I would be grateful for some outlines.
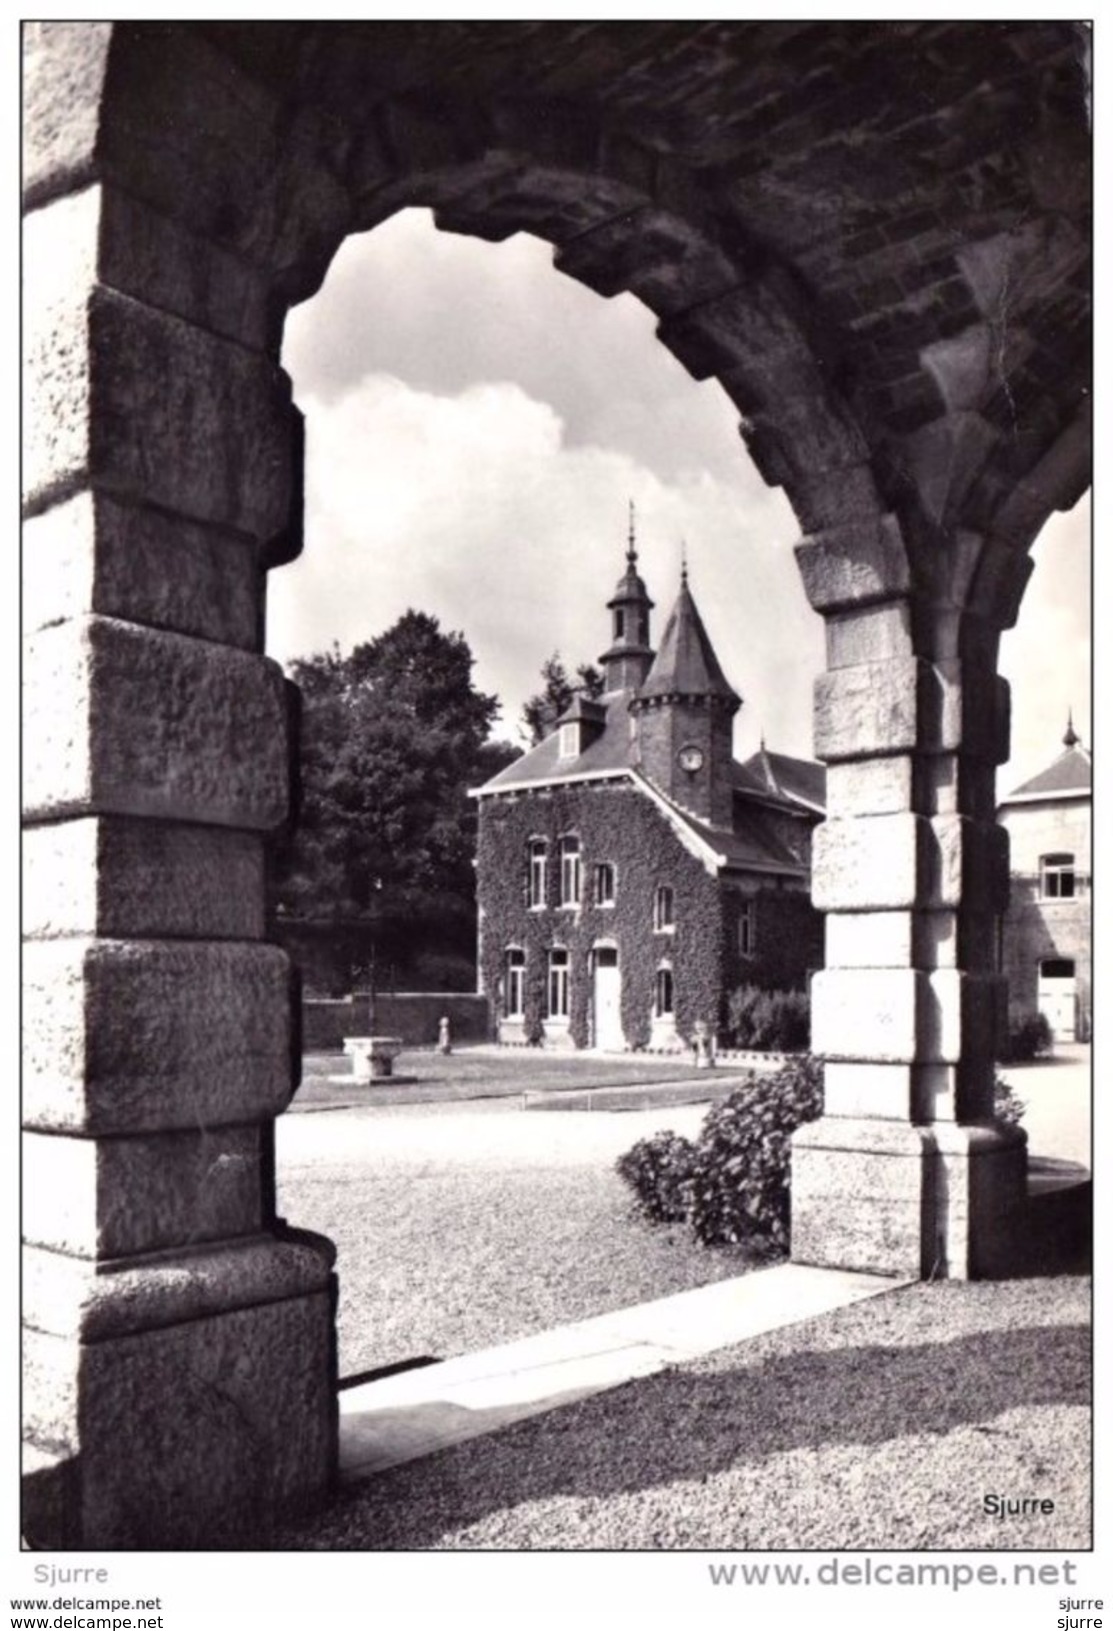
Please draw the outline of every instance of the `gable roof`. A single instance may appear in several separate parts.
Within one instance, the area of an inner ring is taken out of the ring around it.
[[[1090,753],[1075,741],[1068,746],[1051,765],[1019,786],[1003,800],[1002,805],[1023,800],[1046,799],[1058,796],[1076,797],[1088,795],[1092,790],[1092,763]]]
[[[740,790],[763,794],[805,806],[809,811],[822,815],[826,809],[826,767],[818,762],[769,751],[763,742],[759,750],[740,764],[735,763],[735,784]]]

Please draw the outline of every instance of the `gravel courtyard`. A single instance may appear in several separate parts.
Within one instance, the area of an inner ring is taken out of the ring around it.
[[[1082,1548],[1090,1544],[1090,1285],[1082,1274],[988,1284],[926,1283],[766,1335],[399,1468],[344,1493],[320,1518],[274,1537],[281,1549],[1000,1549]],[[701,1249],[682,1226],[650,1226],[635,1217],[612,1162],[636,1139],[664,1125],[692,1136],[707,1106],[683,1105],[633,1112],[526,1112],[505,1079],[499,1097],[458,1101],[481,1085],[479,1060],[462,1073],[472,1083],[449,1101],[322,1111],[320,1097],[278,1122],[279,1206],[291,1222],[327,1233],[339,1248],[341,1377],[429,1354],[442,1358],[748,1270],[742,1249]],[[1054,1111],[1035,1105],[1037,1126],[1062,1123],[1065,1071],[1016,1079],[1022,1097],[1054,1090]],[[984,1496],[1050,1499],[1053,1514],[1002,1519],[984,1511]]]
[[[516,1098],[457,1104],[425,1104],[288,1116],[277,1122],[279,1208],[292,1223],[324,1232],[337,1243],[341,1292],[339,1330],[341,1377],[425,1354],[442,1358],[745,1272],[749,1259],[741,1248],[704,1249],[681,1226],[655,1227],[633,1216],[628,1191],[613,1170],[614,1159],[637,1139],[665,1125],[691,1136],[699,1127],[707,1106],[686,1105],[647,1112],[523,1112]]]

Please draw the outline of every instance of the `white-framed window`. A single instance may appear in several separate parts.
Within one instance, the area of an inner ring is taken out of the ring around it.
[[[1066,852],[1043,855],[1040,860],[1040,892],[1043,899],[1065,899],[1074,898],[1076,894],[1076,877],[1075,856]]]
[[[654,930],[658,932],[668,932],[674,928],[674,892],[670,885],[659,885],[656,889],[654,899]]]
[[[579,838],[573,835],[566,835],[560,839],[560,904],[565,907],[579,906],[581,895],[581,863]]]
[[[673,972],[670,965],[664,963],[656,969],[654,987],[654,1016],[659,1017],[673,1015],[674,1009]]]
[[[547,1015],[551,1019],[567,1019],[569,1014],[569,953],[566,948],[554,947],[549,952],[548,965]]]
[[[594,904],[598,907],[612,907],[615,903],[615,870],[613,864],[607,862],[597,863],[594,869]]]
[[[752,956],[755,949],[755,919],[754,902],[745,900],[740,907],[738,922],[737,941],[739,954],[743,956]]]
[[[580,725],[574,721],[560,725],[559,742],[559,757],[563,759],[577,757],[580,751]]]
[[[531,909],[545,907],[547,898],[547,871],[548,843],[542,839],[530,839],[528,847],[528,904]]]
[[[505,1014],[507,1018],[522,1018],[524,1013],[525,975],[525,952],[520,948],[508,948],[505,957],[505,975],[504,979],[505,1001]]]

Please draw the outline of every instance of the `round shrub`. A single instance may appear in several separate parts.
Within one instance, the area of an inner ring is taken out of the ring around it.
[[[697,1237],[706,1244],[736,1243],[757,1237],[785,1250],[789,1240],[789,1173],[791,1133],[822,1113],[822,1066],[809,1057],[789,1062],[773,1075],[751,1078],[709,1111],[697,1142],[695,1168],[691,1183],[690,1221]]]
[[[651,1220],[657,1222],[681,1221],[687,1218],[690,1202],[690,1190],[696,1147],[690,1140],[670,1130],[664,1130],[636,1143],[616,1161],[616,1171],[633,1190],[640,1210]]]
[[[1053,1038],[1049,1022],[1043,1013],[1036,1012],[1022,1015],[1010,1015],[1007,1039],[1001,1056],[1002,1062],[1011,1063],[1027,1062],[1052,1050]]]
[[[1003,1078],[997,1077],[995,1081],[995,1095],[994,1118],[998,1123],[1008,1126],[1018,1126],[1023,1119],[1027,1106],[1017,1095],[1009,1083]]]

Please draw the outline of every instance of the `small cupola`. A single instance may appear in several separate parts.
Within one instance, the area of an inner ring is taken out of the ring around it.
[[[653,603],[637,570],[634,502],[630,501],[626,569],[607,605],[612,617],[612,645],[599,659],[604,668],[607,692],[637,689],[643,682],[653,661],[654,654],[650,644],[650,615]]]

